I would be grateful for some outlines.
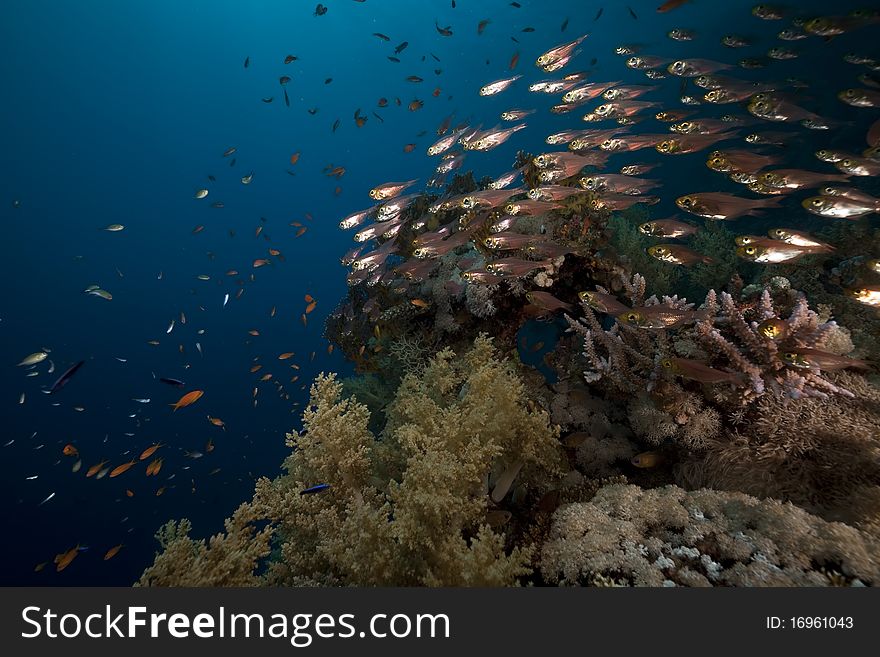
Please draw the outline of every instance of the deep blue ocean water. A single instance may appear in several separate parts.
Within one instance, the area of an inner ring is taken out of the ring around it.
[[[590,32],[579,56],[563,72],[593,69],[592,79],[646,84],[643,74],[627,69],[612,48],[637,42],[646,54],[734,61],[763,54],[790,21],[760,21],[749,14],[753,2],[696,0],[664,15],[654,11],[658,1],[521,1],[521,9],[495,0],[425,0],[326,0],[327,15],[315,17],[313,2],[146,2],[9,0],[0,9],[3,146],[0,158],[3,293],[0,305],[0,439],[3,542],[0,583],[27,585],[129,585],[152,560],[155,530],[169,518],[190,517],[197,537],[214,533],[239,502],[250,497],[255,476],[279,474],[286,431],[297,428],[309,381],[320,371],[352,372],[338,353],[328,355],[321,324],[347,289],[339,258],[353,243],[337,226],[340,217],[371,204],[367,191],[382,181],[430,178],[436,162],[424,156],[445,116],[491,128],[505,108],[538,108],[527,129],[493,152],[470,154],[464,168],[495,177],[510,169],[517,149],[542,152],[546,134],[582,125],[579,112],[555,117],[546,111],[559,97],[528,94],[527,83],[551,77],[533,66],[534,58],[551,46]],[[803,55],[757,71],[729,70],[743,79],[801,78],[810,110],[848,123],[837,132],[802,135],[790,144],[789,160],[801,158],[808,168],[817,147],[864,147],[865,113],[834,98],[862,70],[842,62],[843,52],[879,54],[869,30],[826,42],[814,39],[786,44]],[[687,192],[737,189],[705,168],[703,155],[666,159],[648,177],[664,181],[653,217],[672,215],[675,197]],[[118,466],[158,441],[165,464],[157,477],[144,477],[144,461],[117,478],[85,478],[86,469],[104,459]],[[478,98],[479,86],[505,76],[515,51],[524,80],[496,98]],[[798,16],[847,12],[859,3],[795,2]],[[67,386],[51,397],[40,391],[79,359],[86,363]],[[664,80],[652,99],[678,109],[677,80]],[[44,347],[52,351],[33,377],[15,363]],[[78,544],[86,547],[68,569],[56,574],[52,558]],[[196,404],[173,413],[168,405],[192,388],[206,391]],[[754,39],[751,48],[727,50],[718,41],[727,32]],[[674,42],[664,35],[674,26],[696,30],[694,42]],[[61,448],[72,442],[80,452],[83,467],[76,475]],[[306,327],[300,321],[307,293],[319,301]],[[82,293],[92,283],[112,292],[112,302]],[[184,379],[183,391],[159,383],[153,375]],[[615,157],[614,168],[646,159],[638,154]],[[290,107],[284,106],[280,75],[289,75]],[[386,59],[403,40],[409,43],[397,64]],[[339,181],[322,173],[330,165],[347,169]],[[362,129],[353,124],[358,107],[369,119]],[[102,560],[107,548],[125,544],[113,560]],[[226,432],[210,424],[205,415],[223,418]],[[434,21],[453,30],[451,38],[438,35]],[[100,230],[113,222],[126,225],[122,233]],[[253,270],[255,258],[271,258],[273,264]],[[405,106],[417,97],[425,106],[414,113]],[[192,198],[202,186],[211,191],[207,199]],[[269,247],[282,251],[284,261],[266,254]],[[481,19],[491,19],[482,36],[476,30]],[[801,225],[822,222],[799,213]],[[281,362],[276,355],[290,350],[297,355]],[[309,228],[299,239],[293,221]],[[257,381],[266,371],[276,375],[272,382]],[[279,396],[274,381],[280,381],[289,399]],[[249,373],[257,356],[264,369]],[[661,131],[655,124],[634,131]],[[239,180],[253,171],[250,186]]]

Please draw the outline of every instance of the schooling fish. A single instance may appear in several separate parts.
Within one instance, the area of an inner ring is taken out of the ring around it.
[[[177,379],[164,377],[160,377],[159,380],[160,382],[176,387],[182,387],[185,385],[183,381]]]

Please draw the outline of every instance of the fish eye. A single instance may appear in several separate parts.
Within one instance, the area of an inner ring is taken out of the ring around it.
[[[710,159],[710,164],[714,165],[715,166],[721,166],[724,162],[722,158],[718,157],[717,157]]]
[[[816,198],[812,199],[811,203],[814,207],[818,207],[822,205],[822,199],[820,198]]]
[[[638,315],[635,313],[628,313],[626,319],[630,322],[636,322],[638,319]]]
[[[693,204],[693,200],[690,196],[686,196],[679,199],[682,206],[683,205],[689,207]]]
[[[754,255],[756,252],[756,247],[752,246],[749,246],[745,247],[744,252],[748,255]]]
[[[672,366],[672,361],[668,359],[663,359],[665,360],[661,361],[661,365],[663,368],[670,369]]]

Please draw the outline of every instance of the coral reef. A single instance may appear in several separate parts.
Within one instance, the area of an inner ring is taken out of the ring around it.
[[[549,583],[568,585],[591,584],[602,581],[641,586],[787,586],[872,585],[880,579],[880,543],[877,538],[840,523],[830,523],[792,505],[770,500],[760,500],[743,494],[702,490],[689,492],[675,486],[645,490],[633,485],[604,486],[590,502],[564,505],[555,514],[552,528],[541,554],[541,573]]]
[[[275,480],[259,479],[253,501],[243,505],[227,523],[227,532],[202,543],[187,537],[188,523],[172,525],[162,534],[164,550],[143,576],[141,584],[251,585],[258,582],[268,584],[483,586],[513,584],[529,572],[534,546],[526,539],[527,530],[516,536],[517,517],[561,479],[564,461],[549,414],[529,403],[512,363],[501,361],[489,338],[480,335],[467,353],[459,356],[447,348],[435,355],[419,373],[406,373],[387,412],[387,424],[378,438],[369,431],[370,411],[356,400],[341,398],[342,385],[332,376],[319,376],[311,388],[311,401],[303,416],[304,432],[287,436],[292,452],[285,462],[287,474]],[[276,548],[263,573],[258,572],[259,559],[267,555],[270,535]],[[322,493],[302,494],[317,484],[330,484]],[[253,539],[252,523],[266,524]]]

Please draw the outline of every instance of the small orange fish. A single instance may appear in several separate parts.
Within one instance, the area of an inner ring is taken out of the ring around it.
[[[304,227],[300,227],[296,233],[295,237],[300,237],[307,231],[307,227],[303,226]]]
[[[270,373],[266,373],[268,374],[264,374],[260,379],[260,381],[267,381],[273,378],[273,375]]]
[[[200,399],[204,393],[202,390],[195,390],[184,394],[175,404],[170,404],[175,412],[177,409],[191,405]]]
[[[649,451],[638,454],[630,459],[633,466],[640,468],[652,468],[661,464],[664,459],[661,453],[654,451]]]
[[[291,377],[290,381],[291,383],[295,383],[298,379],[299,377],[298,375],[296,376]]]
[[[64,455],[69,456],[78,456],[79,454],[78,449],[74,445],[70,444],[65,445],[62,451]]]
[[[152,476],[157,475],[161,469],[164,460],[160,457],[155,459],[149,463],[146,469],[146,476]]]
[[[305,314],[310,314],[315,308],[317,304],[317,300],[314,300],[308,304],[305,310]]]
[[[192,230],[192,234],[197,234],[203,231],[205,227],[204,225],[198,225]]]
[[[299,370],[300,368],[297,364],[293,363],[295,364],[291,364],[291,366],[290,366],[292,369]]]
[[[262,233],[263,227],[264,226],[258,226],[255,230],[255,237],[260,237],[258,236]]]
[[[255,337],[260,335],[259,331],[255,329],[252,329],[247,332],[252,336],[256,336]]]
[[[408,106],[409,111],[416,111],[422,108],[424,105],[423,101],[416,99],[415,98]]]
[[[160,496],[165,492],[166,488],[164,485],[157,490],[155,494],[156,496]]]
[[[126,495],[130,498],[135,496],[133,495],[135,495],[133,491],[129,489],[126,489]]]
[[[97,473],[107,464],[108,460],[102,460],[102,461],[92,466],[87,470],[86,477],[89,478],[93,476]]]
[[[133,460],[118,466],[109,472],[109,477],[112,478],[117,477],[125,472],[135,465],[138,461]]]
[[[422,308],[426,308],[430,305],[425,300],[418,298],[417,299],[413,299],[411,300],[411,304],[417,307]]]
[[[263,366],[258,364],[251,367],[250,370],[251,373],[254,373],[258,371],[262,368],[262,367]]]
[[[279,256],[281,255],[281,251],[277,249],[271,248],[270,247],[268,251],[270,255],[275,256]]]
[[[104,560],[106,561],[112,558],[120,551],[124,544],[120,544],[110,548],[104,555]]]
[[[253,262],[253,268],[257,268],[270,264],[270,261],[267,259],[255,259]]]
[[[295,355],[294,352],[285,352],[281,354],[278,357],[279,360],[286,360],[290,358]]]
[[[403,150],[404,153],[409,153],[413,151],[416,147],[416,143],[409,143],[404,145]]]
[[[327,348],[327,351],[328,355],[333,353],[334,347],[334,345],[333,344],[329,344]]]
[[[206,443],[205,448],[205,452],[209,453],[213,451],[215,446],[214,446],[213,442],[210,438]]]
[[[234,269],[231,269],[226,272],[227,277],[228,276],[233,276],[238,275],[239,272],[238,271]]]
[[[210,416],[207,416],[208,421],[215,426],[223,428],[225,428],[225,424],[223,420],[222,419]]]
[[[148,458],[154,454],[162,445],[161,443],[157,443],[145,449],[141,454],[139,460],[144,460]]]
[[[315,300],[310,294],[305,294],[304,299],[304,300],[306,303],[310,303]]]
[[[300,157],[300,152],[296,152],[291,155],[290,160],[289,160],[291,165],[295,165],[298,161]]]
[[[670,11],[679,7],[689,0],[668,0],[668,1],[659,6],[656,10],[659,13],[664,13]]]
[[[441,92],[442,92],[440,87],[438,87],[433,90],[432,95],[435,98],[440,96]]]
[[[515,52],[511,58],[509,65],[509,69],[511,70],[515,69],[518,63],[519,59],[519,51]]]
[[[56,555],[54,562],[56,565],[56,571],[60,572],[70,565],[74,558],[78,555],[80,546],[78,545],[65,552]]]

